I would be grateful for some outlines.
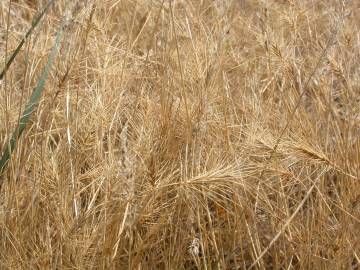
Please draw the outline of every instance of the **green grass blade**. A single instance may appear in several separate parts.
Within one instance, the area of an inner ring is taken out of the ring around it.
[[[36,108],[39,102],[45,83],[47,79],[53,63],[56,56],[59,50],[59,49],[63,34],[63,23],[59,29],[56,36],[55,43],[48,58],[47,62],[43,69],[41,76],[30,98],[20,119],[19,123],[17,127],[13,133],[9,142],[5,149],[0,161],[0,175],[2,174],[10,158],[13,151],[15,150],[17,142],[19,138],[23,132],[33,112]]]
[[[6,62],[4,69],[1,71],[0,76],[0,80],[2,80],[15,58],[17,56],[27,39],[28,38],[39,23],[42,18],[46,13],[49,8],[54,1],[55,0],[50,0],[39,14],[37,17],[35,17],[33,21],[31,26],[17,47],[10,57]]]

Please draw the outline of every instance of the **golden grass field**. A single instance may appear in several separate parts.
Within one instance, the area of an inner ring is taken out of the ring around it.
[[[326,269],[360,269],[360,1],[328,0],[53,0],[40,19],[39,15],[48,0],[0,0],[0,71],[4,71],[0,83],[0,154],[2,158],[0,185],[0,269]],[[20,49],[15,51],[28,29],[32,29]],[[39,16],[39,22],[31,24]]]

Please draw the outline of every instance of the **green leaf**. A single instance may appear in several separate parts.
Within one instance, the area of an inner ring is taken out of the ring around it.
[[[13,151],[15,150],[17,142],[19,138],[23,132],[26,126],[30,119],[31,115],[36,108],[38,104],[45,85],[47,79],[55,58],[59,50],[61,41],[63,36],[64,21],[60,27],[56,35],[55,43],[51,51],[46,64],[43,69],[41,76],[30,98],[20,119],[19,123],[17,127],[13,133],[9,142],[5,149],[0,161],[0,176],[4,171],[5,167],[9,160]]]

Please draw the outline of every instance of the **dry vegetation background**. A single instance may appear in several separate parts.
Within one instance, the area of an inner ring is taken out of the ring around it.
[[[0,145],[3,153],[46,62],[62,17],[66,17],[64,29],[65,35],[38,105],[1,177],[0,206],[0,269],[359,269],[360,265],[360,32],[360,1],[266,0],[164,0],[57,0],[51,7],[22,48],[0,85]],[[0,5],[0,49],[1,69],[31,25],[32,20],[45,5],[46,0],[1,0]]]

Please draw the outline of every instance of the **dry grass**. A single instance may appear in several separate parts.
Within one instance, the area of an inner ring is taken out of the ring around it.
[[[0,205],[0,269],[360,269],[360,62],[359,1],[323,0],[284,1],[230,0],[86,0],[76,1],[57,0],[20,51],[0,85],[0,145],[3,153],[47,61],[61,20],[65,16],[65,36],[41,98],[1,178]],[[0,69],[29,28],[36,12],[46,5],[46,0],[1,0],[0,5]],[[66,6],[67,2],[75,4],[72,8]]]

